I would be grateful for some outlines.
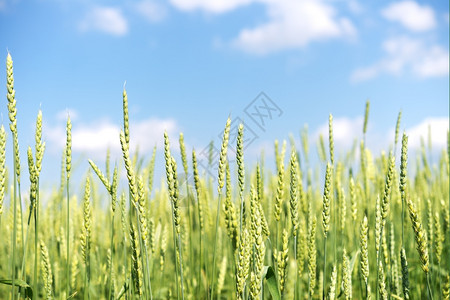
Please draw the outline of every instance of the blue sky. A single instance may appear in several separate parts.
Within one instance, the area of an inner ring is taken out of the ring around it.
[[[143,0],[139,1],[35,0],[0,0],[0,45],[5,59],[8,50],[14,59],[15,81],[21,149],[34,144],[33,127],[38,110],[42,108],[44,121],[44,138],[47,144],[44,175],[57,177],[61,152],[65,137],[65,120],[69,112],[73,121],[74,154],[82,154],[80,170],[87,170],[86,157],[101,161],[109,144],[115,158],[120,159],[118,138],[122,119],[122,90],[125,82],[129,97],[132,145],[140,145],[141,152],[149,153],[154,145],[162,146],[162,131],[168,130],[175,148],[178,132],[183,131],[189,149],[195,147],[199,152],[211,139],[220,144],[219,135],[228,116],[242,119],[257,137],[247,149],[247,157],[256,158],[263,147],[268,157],[273,156],[273,139],[288,139],[291,132],[298,141],[299,130],[308,123],[310,143],[314,145],[320,132],[325,134],[329,113],[334,115],[337,148],[343,151],[350,148],[354,138],[360,138],[365,101],[370,98],[371,106],[368,139],[369,145],[376,153],[390,145],[398,111],[403,110],[402,127],[410,136],[411,149],[419,147],[420,135],[426,135],[430,123],[435,148],[445,148],[449,111],[449,1],[266,0]],[[279,109],[261,128],[246,113],[262,100],[258,96],[262,91]],[[6,96],[1,107],[3,124],[7,124]],[[4,75],[0,93],[6,95]]]

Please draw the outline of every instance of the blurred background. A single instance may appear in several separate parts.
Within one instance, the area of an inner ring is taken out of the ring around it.
[[[411,152],[420,147],[421,136],[433,144],[432,152],[437,153],[447,147],[447,133],[449,126],[449,1],[277,0],[143,0],[139,1],[37,0],[0,0],[0,53],[4,61],[9,50],[13,59],[18,116],[19,138],[24,169],[26,146],[34,146],[34,130],[37,113],[42,109],[44,122],[43,135],[47,145],[41,182],[52,186],[59,182],[61,155],[65,141],[65,122],[69,114],[73,124],[73,151],[78,172],[83,173],[88,169],[87,158],[91,158],[101,166],[110,147],[112,162],[121,160],[119,134],[122,124],[122,92],[125,85],[128,94],[131,129],[131,146],[149,159],[154,145],[158,148],[156,174],[157,181],[163,173],[163,131],[167,131],[171,138],[174,153],[178,153],[178,134],[183,131],[188,150],[206,151],[211,140],[218,149],[226,119],[230,116],[235,126],[244,121],[246,128],[246,160],[254,164],[264,150],[267,167],[274,167],[273,140],[289,140],[290,133],[299,146],[301,130],[308,126],[311,161],[318,162],[316,147],[320,133],[328,140],[328,115],[333,114],[337,155],[343,155],[361,138],[365,103],[370,99],[370,111],[367,144],[376,155],[392,146],[397,115],[402,110],[401,131],[408,133]],[[7,127],[6,70],[3,66],[0,86],[2,123]],[[8,150],[12,147],[9,137]]]

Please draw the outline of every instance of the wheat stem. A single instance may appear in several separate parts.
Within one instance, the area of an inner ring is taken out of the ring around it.
[[[222,145],[220,155],[218,170],[218,187],[217,185],[218,193],[218,202],[216,218],[215,231],[215,237],[213,254],[212,277],[210,285],[211,292],[210,293],[210,299],[214,299],[213,298],[214,285],[215,279],[216,259],[218,231],[220,215],[220,209],[221,205],[222,191],[224,184],[225,171],[227,158],[227,152],[229,137],[230,130],[231,120],[232,119],[228,118],[226,124],[223,134]]]

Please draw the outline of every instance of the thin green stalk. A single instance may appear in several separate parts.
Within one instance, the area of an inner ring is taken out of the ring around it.
[[[322,291],[323,299],[325,299],[326,280],[326,263],[327,249],[326,245],[327,237],[326,235],[324,238],[324,258],[323,275],[323,289]]]
[[[20,216],[20,220],[19,220],[21,224],[21,234],[22,238],[21,239],[22,243],[22,247],[24,247],[25,236],[24,233],[23,212],[22,202],[21,199],[22,199],[21,194],[21,190],[20,177],[18,177],[18,190],[19,202]]]
[[[333,213],[332,218],[333,216],[334,234],[334,260],[336,263],[337,259],[337,238],[338,240],[337,229],[338,226],[337,221],[337,213],[338,215],[337,206],[337,201],[333,201],[332,206],[333,204]]]
[[[212,277],[210,287],[210,298],[211,300],[213,299],[213,295],[215,279],[216,261],[216,253],[218,230],[220,213],[221,201],[222,194],[220,191],[218,198],[217,214],[216,219],[215,230],[215,234],[214,247],[213,254]]]
[[[66,188],[67,194],[67,212],[66,233],[66,245],[67,243],[66,252],[67,257],[66,274],[66,281],[67,279],[66,288],[66,297],[69,297],[70,293],[70,238],[69,234],[70,210],[69,189],[69,178],[67,178],[67,184]]]
[[[298,279],[298,275],[297,268],[298,268],[297,263],[298,265],[297,256],[297,234],[295,234],[294,237],[294,257],[296,269],[295,272],[294,290],[294,300],[298,298],[297,297],[298,292],[297,288],[298,282],[297,284]]]
[[[232,242],[230,239],[229,247],[230,245],[229,249],[232,251],[230,251],[229,260],[231,255],[231,261],[230,259],[232,266],[232,273],[230,274],[236,274],[237,267],[236,264],[236,260],[234,254],[234,247]],[[237,288],[236,284],[233,284],[233,294],[236,295],[237,289]],[[233,277],[234,281],[235,281],[236,277]],[[220,299],[220,295],[218,295],[218,299]]]
[[[88,285],[87,275],[88,269],[87,271],[88,267],[86,266],[85,265],[84,280],[84,284],[83,295],[83,299],[89,299],[88,290],[89,290]],[[86,248],[88,248],[88,244],[87,243]]]
[[[202,244],[203,222],[202,208],[200,195],[200,181],[198,173],[197,162],[195,151],[193,148],[192,153],[192,161],[194,181],[195,188],[197,200],[198,219],[199,229],[199,261],[198,282],[198,286],[197,293],[200,294],[201,282],[201,274],[203,266],[202,261],[203,249]],[[207,290],[206,293],[207,295]]]
[[[428,295],[430,300],[434,300],[433,299],[432,293],[430,285],[430,281],[429,277],[430,277],[428,273],[426,274],[427,280],[427,285]]]
[[[202,261],[203,246],[202,245],[202,232],[200,229],[199,236],[199,269],[198,280],[199,284],[198,293],[200,293],[201,283],[201,274],[203,266]]]
[[[369,296],[369,283],[367,282],[365,282],[365,287],[366,299],[370,299]]]
[[[175,270],[176,268],[175,276],[176,282],[175,280],[177,298],[179,297],[179,293],[178,278],[178,271],[179,273],[178,265],[176,262],[178,258],[177,257],[177,252],[178,250],[176,238],[176,231],[175,227],[176,227],[174,218],[172,218],[173,230],[173,238],[174,248],[174,252]],[[171,202],[172,210],[173,212],[173,201],[169,201]]]
[[[402,201],[402,209],[401,216],[402,232],[402,247],[404,247],[404,208],[405,202],[403,198]]]
[[[308,300],[311,300],[311,291],[310,293],[309,288],[308,289]],[[308,288],[309,287],[311,282],[311,279],[308,275]],[[295,293],[294,295],[294,300],[295,298]]]
[[[145,287],[144,285],[146,295],[150,294],[150,297],[152,300],[151,287],[148,281],[149,281],[148,262],[147,253],[147,249],[144,242],[143,243],[143,238],[141,224],[139,218],[139,214],[140,214],[136,205],[135,207],[136,211],[136,218],[138,231],[139,245],[139,246],[141,250],[141,260],[142,266],[146,265],[146,276],[144,277]],[[146,258],[146,263],[144,263],[144,258],[145,260]],[[144,252],[144,255],[142,255],[142,252]],[[144,257],[145,254],[145,258]]]
[[[173,235],[174,254],[175,258],[174,260],[175,264],[176,274],[176,281],[177,297],[179,297],[178,277],[177,250],[177,242],[176,233],[179,234],[180,218],[179,210],[178,187],[175,159],[171,156],[170,152],[170,148],[169,139],[167,132],[164,132],[164,151],[166,172],[167,182],[170,202],[171,204],[172,215]],[[180,252],[181,252],[181,247],[179,248]],[[183,285],[183,282],[180,283]]]
[[[180,274],[180,279],[181,291],[182,299],[184,300],[184,288],[183,275],[182,252],[181,241],[180,224],[181,222],[179,205],[178,184],[176,164],[175,159],[171,156],[171,172],[172,180],[171,187],[172,191],[171,194],[173,207],[172,205],[173,212],[172,215],[178,238],[178,252],[179,256]],[[176,259],[175,262],[176,265]]]
[[[161,269],[159,279],[159,281],[158,284],[159,282],[158,286],[162,286],[162,280],[164,276],[164,269],[165,268]]]
[[[277,250],[279,246],[278,242],[279,236],[279,226],[278,221],[275,221],[276,231],[275,241],[275,245],[273,249]],[[279,283],[278,266],[278,258],[275,258],[273,254],[272,257],[273,264],[275,267],[275,275],[277,282],[278,283]],[[272,249],[272,253],[274,252]]]
[[[23,226],[24,228],[23,221],[23,217],[21,201],[20,202],[21,196],[19,192],[19,202],[20,214],[21,232],[22,240],[21,238],[22,244],[22,249],[23,253],[21,266],[20,269],[18,276],[22,279],[23,279],[25,275],[24,268],[26,257],[26,251],[28,243],[27,244],[29,233],[29,226],[27,226],[27,229],[26,238],[24,238],[24,231]],[[20,300],[21,296],[22,288],[19,286],[18,297]],[[18,186],[20,191],[20,181]]]
[[[90,250],[91,236],[90,227],[91,227],[90,223],[91,211],[86,215],[86,205],[89,201],[90,196],[89,175],[86,180],[84,203],[85,217],[84,225],[85,243],[86,243],[85,248],[84,260],[85,265],[84,280],[84,299],[90,299],[90,280],[91,276],[90,269]]]
[[[29,232],[29,226],[27,226],[27,232],[26,237],[25,239],[24,231],[23,214],[23,210],[21,201],[20,184],[20,178],[18,177],[19,178],[18,185],[19,205],[20,212],[19,221],[21,225],[21,238],[23,250],[22,264],[20,269],[19,276],[25,277],[24,276],[24,266],[26,258],[26,251]],[[19,290],[18,297],[20,298],[21,289],[19,286]]]
[[[110,243],[111,255],[111,261],[109,271],[109,278],[110,282],[109,286],[108,299],[111,299],[112,287],[113,280],[112,279],[113,258],[113,254],[114,242],[113,243],[114,237],[114,212],[112,212],[111,225],[111,239]]]
[[[148,250],[146,245],[144,244],[145,255],[146,265],[146,270],[148,283],[148,287],[150,295],[150,299],[152,300],[153,299],[151,283],[150,272],[150,265],[148,257]]]
[[[383,230],[384,232],[384,226],[382,223],[380,231],[380,236],[375,238],[379,238],[379,249],[377,255],[377,265],[381,264],[380,263],[381,252],[383,247],[382,244]],[[377,268],[376,285],[376,299],[380,298],[379,297],[379,291],[378,287],[379,281],[379,268]]]
[[[218,170],[218,202],[216,219],[215,234],[214,250],[213,255],[213,264],[212,269],[213,267],[212,277],[210,287],[211,285],[211,292],[210,299],[212,299],[213,295],[215,279],[217,245],[217,241],[219,221],[220,216],[221,206],[222,191],[224,184],[225,173],[227,164],[227,153],[229,138],[231,121],[230,117],[228,117],[225,128],[223,134],[222,144],[220,154]]]
[[[244,198],[241,192],[240,194],[240,216],[239,220],[240,224],[240,229],[239,233],[241,236],[242,232],[242,226],[243,218],[244,202]]]
[[[239,138],[239,135],[238,138],[238,154],[239,152],[241,156],[237,155],[238,159],[238,167],[239,171],[238,176],[238,180],[240,180],[239,185],[239,192],[240,210],[239,215],[240,213],[239,220],[239,240],[243,239],[242,238],[243,231],[242,230],[243,219],[244,201],[243,193],[244,183],[244,169],[243,158],[242,141],[239,140],[241,139],[242,140],[242,132]],[[242,292],[242,299],[246,299],[244,298],[245,286]],[[239,131],[243,130],[243,125],[241,124],[239,128]],[[239,255],[237,255],[237,261],[239,264]],[[277,227],[277,238],[278,236],[278,225]],[[277,277],[278,276],[276,271],[275,273]]]
[[[37,200],[38,186],[37,188],[38,173],[39,171],[33,160],[32,151],[30,147],[28,149],[28,162],[30,177],[30,198],[29,215],[27,223],[27,233],[23,251],[23,256],[22,260],[21,273],[22,279],[25,280],[25,269],[28,246],[28,242],[29,236],[30,231],[31,217],[34,216],[35,226],[36,229],[36,212]],[[38,156],[40,156],[36,151],[36,162],[39,166],[40,164]],[[36,241],[36,232],[35,234],[35,243]]]
[[[382,230],[384,229],[381,229],[380,233],[381,233],[379,238],[380,244],[379,249],[377,253],[376,259],[377,265],[378,267],[379,265],[379,256],[381,255],[381,251],[382,247],[381,242]],[[379,274],[379,269],[377,266],[376,280],[376,286],[375,284],[376,290],[376,300],[378,300],[379,296],[378,280]],[[374,237],[377,238],[379,237]]]
[[[90,284],[91,276],[90,259],[90,255],[88,255],[87,262],[87,270],[86,275],[87,273],[86,280],[87,280],[86,287],[88,299],[90,299]],[[90,252],[90,241],[88,241],[87,246],[87,251]]]
[[[19,204],[20,214],[19,218],[20,218],[19,222],[21,223],[21,233],[20,231],[22,244],[24,255],[22,258],[22,264],[21,269],[19,275],[23,273],[23,268],[26,252],[25,253],[27,247],[28,233],[29,235],[28,226],[27,229],[27,235],[25,239],[24,231],[23,216],[23,212],[21,200],[20,183],[20,179],[19,177],[18,186],[18,192]],[[21,289],[19,287],[19,299],[20,297],[20,293]]]
[[[15,262],[16,244],[17,222],[17,214],[16,210],[17,204],[17,176],[15,171],[14,174],[14,181],[13,202],[13,247],[12,252],[13,250],[12,257],[12,300],[15,300]],[[15,145],[13,142],[13,153],[15,153]],[[14,158],[14,169],[16,169],[16,161]]]
[[[188,178],[188,174],[187,172],[185,173],[186,179],[186,183],[185,181],[186,187],[187,211],[188,225],[190,229],[187,233],[188,234],[189,242],[189,259],[188,260],[190,267],[191,270],[194,270],[194,254],[192,236],[192,228],[190,206],[191,199],[190,196],[189,188],[187,178]]]
[[[448,129],[447,132],[447,168],[447,178],[449,178],[450,166],[449,162],[450,160],[450,132]],[[450,270],[450,259],[447,260],[448,266],[448,270]],[[450,209],[450,197],[448,197],[448,209]],[[449,246],[450,244],[450,238],[449,240]],[[449,291],[450,292],[448,288],[447,291]],[[450,276],[450,271],[449,274]]]
[[[127,269],[128,271],[127,264],[127,257],[128,259],[127,252],[127,245],[126,234],[124,231],[123,235],[124,237],[123,242],[124,258],[123,256],[124,262],[124,271],[125,269],[124,276],[125,276],[124,281],[125,283],[127,280]],[[126,298],[128,298],[128,293],[127,291]]]
[[[178,240],[179,256],[180,272],[181,290],[182,299],[184,300],[185,299],[184,294],[183,274],[183,262],[182,257],[181,236],[179,232],[178,234]]]
[[[441,275],[439,274],[441,270],[440,260],[438,263],[438,270],[439,284],[439,288],[440,292],[442,290],[442,286]]]
[[[39,230],[38,226],[39,222],[39,177],[38,179],[37,178],[38,182],[37,184],[38,188],[36,196],[37,197],[36,202],[36,207],[34,217],[35,215],[35,249],[34,258],[35,258],[34,262],[34,266],[33,287],[36,292],[37,291],[38,283],[37,275],[38,263],[38,234]],[[36,299],[36,293],[33,294],[33,299]]]
[[[24,244],[23,251],[23,255],[21,269],[20,273],[23,280],[24,278],[25,280],[25,267],[27,252],[28,244],[29,232],[31,217],[30,219],[29,217],[28,221],[26,237]],[[30,217],[33,211],[31,207],[30,208]]]

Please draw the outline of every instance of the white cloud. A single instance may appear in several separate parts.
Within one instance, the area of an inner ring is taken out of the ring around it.
[[[364,10],[363,6],[356,0],[349,0],[348,2],[347,0],[347,5],[350,11],[355,14],[359,14],[363,12]]]
[[[127,21],[123,15],[121,9],[112,7],[102,7],[98,6],[91,9],[86,15],[84,19],[80,24],[80,29],[83,31],[98,31],[118,36],[124,36],[128,31],[128,25]]]
[[[173,142],[172,141],[172,146],[178,145],[174,142],[172,137],[178,136],[178,128],[176,123],[174,120],[170,119],[163,120],[155,118],[149,118],[151,119],[144,120],[130,124],[130,146],[132,149],[138,146],[140,150],[145,151],[152,149],[156,144],[158,148],[163,147],[163,136],[165,130]]]
[[[170,0],[171,4],[180,10],[185,11],[203,10],[203,11],[211,13],[222,13],[230,11],[235,9],[241,6],[247,5],[253,2],[257,2],[254,0]]]
[[[352,119],[347,117],[333,118],[333,137],[334,143],[337,148],[342,148],[342,150],[346,151],[351,148],[355,139],[361,137],[362,133],[363,123],[363,118],[364,117],[360,116]],[[329,130],[328,120],[322,124],[315,132],[313,136],[316,141],[321,133],[326,141],[328,140]]]
[[[398,22],[406,28],[412,31],[419,32],[427,31],[431,29],[435,28],[436,24],[435,16],[434,12],[432,8],[426,5],[422,6],[413,1],[403,1],[392,3],[382,11],[382,15],[388,20]]]
[[[86,125],[87,124],[82,124],[72,123],[72,150],[75,152],[85,153],[94,157],[104,156],[108,147],[114,152],[119,152],[120,150],[119,136],[120,130],[119,126],[108,121],[102,121],[98,123]],[[58,152],[64,149],[66,138],[65,126],[60,126],[63,124],[60,124],[56,127],[52,127],[46,126],[44,132],[44,139],[47,140],[52,150]]]
[[[410,73],[418,77],[424,78],[446,76],[449,72],[449,51],[438,45],[427,45],[424,41],[417,39],[413,39],[406,37],[397,37],[383,42],[383,49],[385,53],[385,57],[379,61],[370,66],[356,69],[351,76],[351,80],[355,82],[364,81],[375,77],[383,73],[398,75],[405,73]]]
[[[264,54],[285,49],[300,48],[313,41],[323,40],[331,38],[348,37],[353,37],[357,33],[350,19],[339,17],[333,7],[323,2],[311,0],[300,1],[278,0],[271,0],[266,2],[269,21],[254,28],[243,29],[232,43],[236,47],[250,53]]]
[[[413,153],[421,147],[421,139],[422,137],[426,144],[428,140],[429,126],[431,134],[431,141],[433,149],[436,153],[447,147],[447,132],[449,129],[449,117],[428,117],[416,124],[404,130],[408,138],[408,148]],[[360,116],[355,118],[342,117],[333,119],[333,136],[335,147],[335,154],[338,155],[350,150],[355,140],[362,138],[363,118],[364,117]],[[395,128],[391,128],[385,132],[375,127],[369,130],[370,132],[367,136],[367,146],[373,153],[377,153],[383,150],[387,152],[393,145],[395,133]],[[313,142],[318,140],[321,133],[328,147],[328,122],[324,122],[312,133]],[[401,143],[401,135],[400,137],[400,145]]]
[[[252,28],[244,28],[239,33],[231,42],[231,46],[249,53],[264,54],[281,50],[304,47],[311,42],[332,38],[353,37],[356,35],[356,30],[351,21],[347,18],[338,16],[336,10],[329,4],[322,0],[304,0],[300,1],[284,0],[171,0],[170,2],[178,9],[185,11],[201,10],[210,13],[225,13],[246,5],[257,3],[264,6],[268,19],[266,22]],[[356,10],[359,9],[356,1],[351,1],[351,7]]]
[[[82,153],[92,158],[100,159],[104,158],[108,147],[115,155],[120,155],[121,148],[119,138],[122,127],[107,120],[95,122],[91,124],[82,124],[72,123],[72,148],[74,152]],[[156,144],[160,149],[163,145],[163,135],[164,131],[168,132],[169,136],[176,136],[177,126],[176,121],[169,119],[165,120],[154,118],[149,119],[136,122],[130,124],[130,149],[133,150],[139,148],[140,151],[150,151]],[[66,137],[65,126],[60,124],[58,127],[52,127],[46,126],[44,132],[44,138],[48,143],[51,149],[57,153],[61,151],[65,145]]]
[[[159,22],[166,18],[167,14],[167,9],[161,4],[155,1],[151,0],[144,0],[137,3],[136,2],[135,8],[136,12],[137,12],[142,15],[149,21],[153,23],[155,22]]]
[[[449,129],[449,117],[442,117],[436,118],[430,117],[432,118],[427,118],[418,124],[410,128],[407,128],[405,131],[408,137],[408,147],[412,149],[416,149],[420,148],[420,144],[421,136],[427,144],[429,128],[430,127],[431,131],[431,140],[433,149],[439,148],[437,149],[447,148],[447,132]]]
[[[413,65],[415,73],[422,77],[427,77],[444,76],[449,73],[449,51],[442,48],[438,46],[433,46],[423,55],[418,63]]]

